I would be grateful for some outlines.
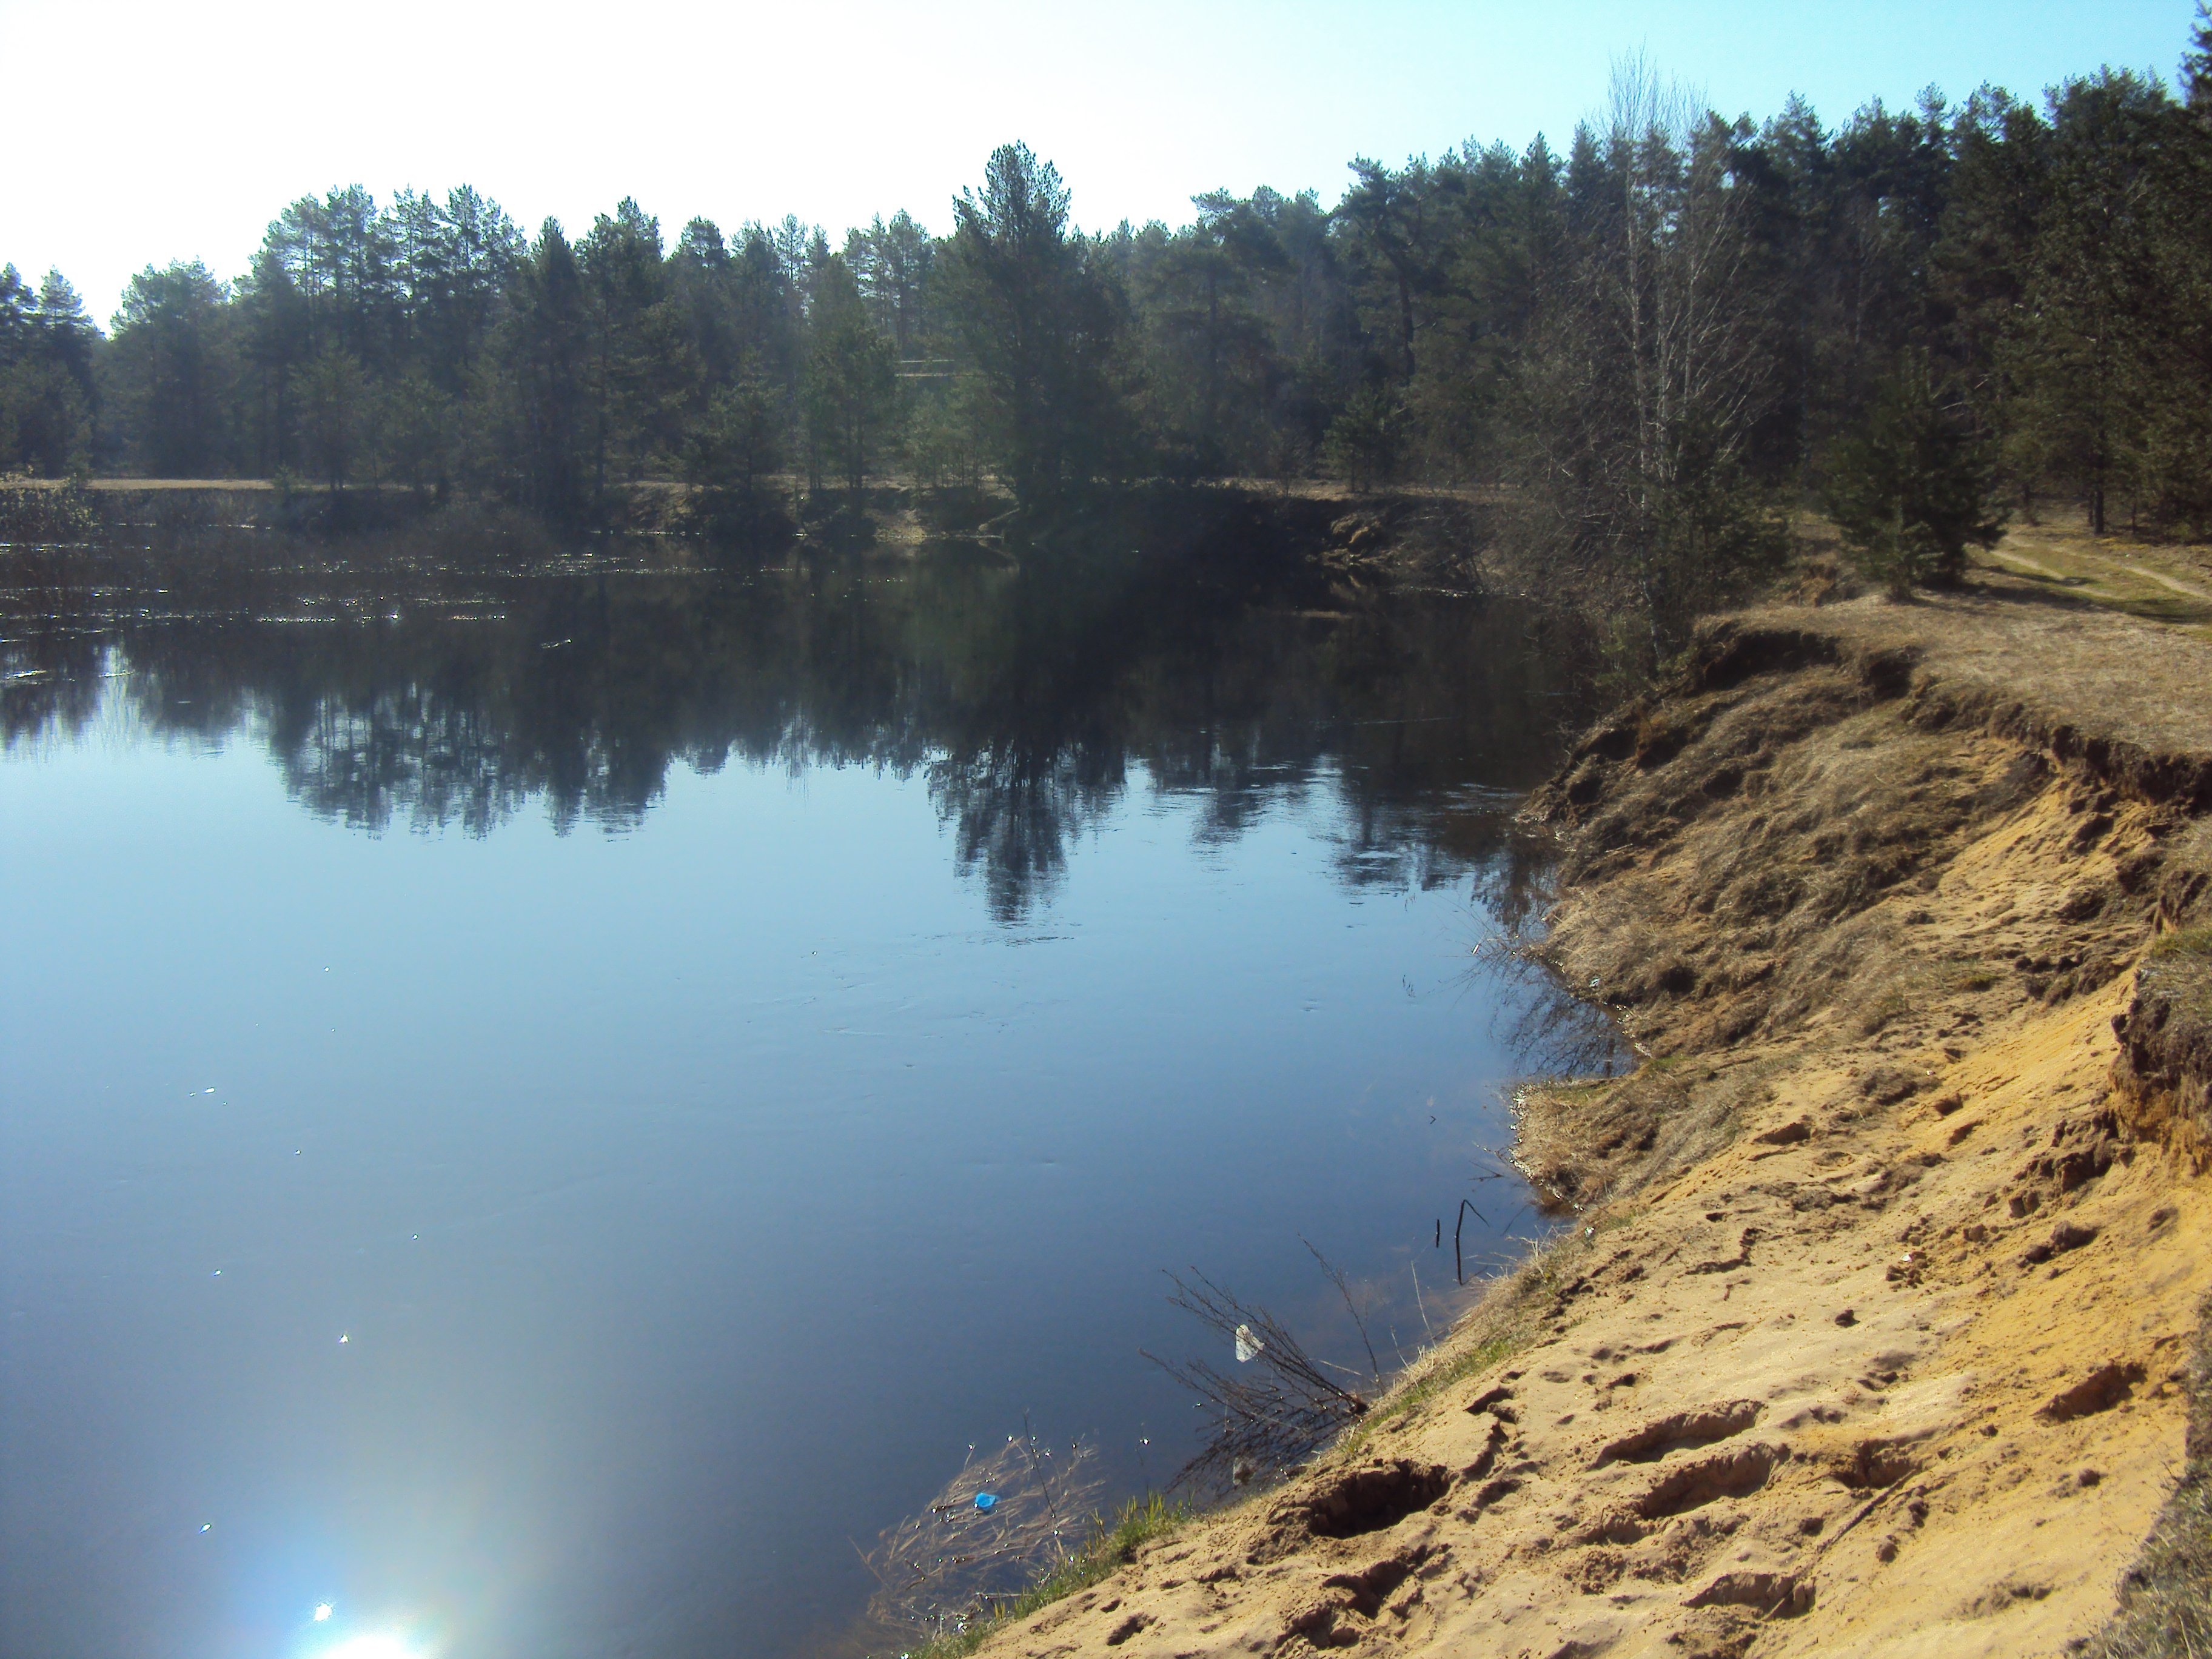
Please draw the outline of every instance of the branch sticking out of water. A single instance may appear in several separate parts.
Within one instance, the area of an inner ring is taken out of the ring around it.
[[[1229,1376],[1200,1360],[1177,1365],[1148,1353],[1145,1356],[1220,1414],[1206,1448],[1176,1475],[1169,1490],[1196,1485],[1242,1485],[1261,1474],[1295,1462],[1336,1431],[1369,1411],[1369,1401],[1331,1380],[1286,1328],[1265,1310],[1246,1304],[1192,1268],[1189,1279],[1170,1273],[1176,1290],[1170,1301],[1194,1315],[1231,1346],[1250,1352],[1251,1375]]]

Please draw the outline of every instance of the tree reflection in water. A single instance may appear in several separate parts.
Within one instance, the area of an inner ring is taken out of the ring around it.
[[[520,574],[408,557],[404,548],[348,565],[313,548],[264,544],[244,549],[15,550],[0,556],[0,733],[11,746],[125,716],[162,735],[265,744],[301,805],[348,826],[489,832],[541,799],[557,828],[635,826],[653,809],[673,766],[871,767],[925,777],[962,869],[981,877],[995,917],[1013,922],[1053,891],[1072,846],[1132,785],[1203,797],[1203,836],[1239,836],[1274,802],[1326,788],[1341,805],[1336,866],[1346,882],[1433,884],[1480,868],[1491,906],[1521,903],[1528,860],[1504,835],[1511,801],[1549,767],[1571,714],[1566,676],[1528,611],[1449,595],[1351,592],[1308,574],[1129,560],[1018,571],[963,553],[737,573],[537,567]]]

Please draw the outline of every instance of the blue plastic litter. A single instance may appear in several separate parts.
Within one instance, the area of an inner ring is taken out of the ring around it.
[[[978,1511],[988,1512],[994,1507],[1000,1499],[996,1495],[988,1492],[978,1492],[974,1498],[974,1506]]]

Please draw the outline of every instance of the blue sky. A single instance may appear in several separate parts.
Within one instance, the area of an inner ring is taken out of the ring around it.
[[[132,270],[196,256],[225,276],[241,270],[268,220],[295,196],[358,180],[378,192],[473,182],[531,227],[549,213],[579,226],[629,192],[672,231],[696,212],[730,224],[792,212],[836,229],[902,205],[938,229],[994,143],[1019,137],[1061,167],[1083,224],[1185,216],[1189,196],[1215,187],[1313,189],[1334,201],[1350,156],[1434,154],[1470,137],[1523,144],[1540,130],[1559,138],[1602,100],[1613,62],[1639,49],[1724,112],[1769,113],[1797,90],[1832,122],[1875,96],[1898,105],[1932,83],[1956,96],[1986,81],[2028,93],[2106,62],[2172,76],[2191,22],[2187,0],[1929,0],[1784,6],[1686,0],[1494,4],[1492,0],[1372,0],[1367,4],[1138,0],[1110,7],[981,0],[708,5],[673,0],[493,5],[471,0],[82,3],[0,0],[0,61],[9,67],[11,176],[0,198],[0,258],[33,272],[58,264],[104,320]]]

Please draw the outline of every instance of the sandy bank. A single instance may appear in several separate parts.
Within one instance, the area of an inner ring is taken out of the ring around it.
[[[1564,979],[1612,1004],[1650,1059],[1628,1079],[1550,1088],[1524,1101],[1519,1156],[1576,1222],[1568,1243],[1494,1292],[1349,1441],[1295,1481],[1147,1548],[1121,1574],[994,1637],[994,1655],[1304,1653],[1322,1649],[1515,1656],[2022,1655],[2075,1651],[2109,1620],[2126,1571],[2184,1466],[2190,1355],[2212,1270],[2212,1206],[2196,1173],[2206,1146],[2200,973],[2172,931],[2203,913],[2212,848],[2212,644],[2129,617],[2063,605],[2002,578],[1939,602],[1753,611],[1710,628],[1680,680],[1591,732],[1529,815],[1561,842],[1561,887],[1547,948]]]

